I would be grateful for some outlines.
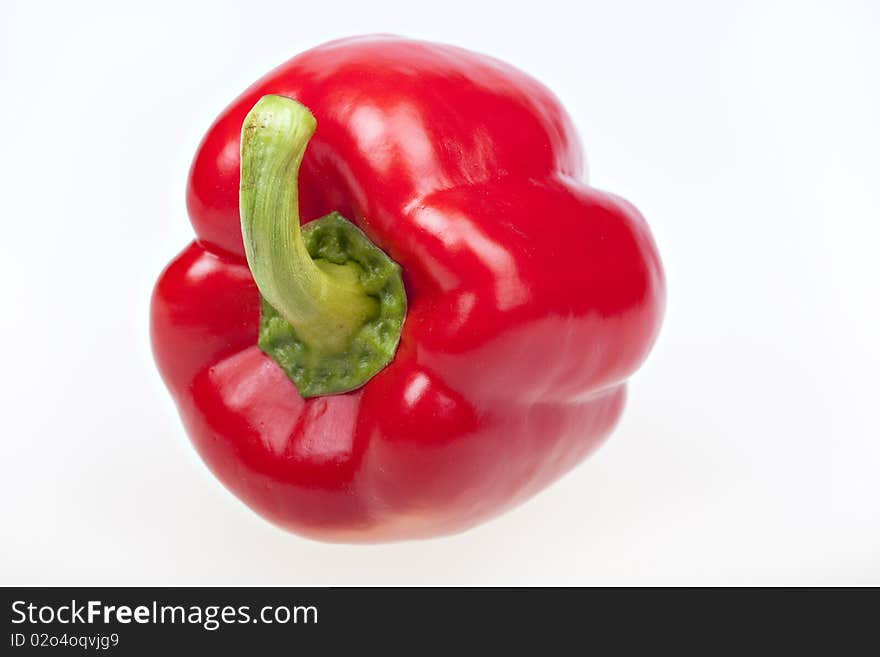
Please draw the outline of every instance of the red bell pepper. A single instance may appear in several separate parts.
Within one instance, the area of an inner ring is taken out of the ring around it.
[[[626,379],[644,360],[658,333],[664,306],[664,277],[654,242],[638,210],[622,199],[586,186],[580,145],[570,119],[547,88],[507,64],[457,48],[390,37],[363,37],[332,42],[294,57],[249,88],[220,115],[198,148],[190,173],[186,203],[197,237],[163,272],[154,291],[151,314],[154,354],[197,451],[226,486],[265,518],[303,535],[334,541],[385,541],[462,531],[524,501],[579,463],[610,433],[623,409]]]

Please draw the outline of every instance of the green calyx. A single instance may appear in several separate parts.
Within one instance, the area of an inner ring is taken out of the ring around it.
[[[406,312],[406,298],[399,266],[377,247],[353,224],[337,213],[332,213],[307,224],[302,231],[307,250],[318,267],[332,273],[336,267],[348,268],[366,296],[376,302],[376,312],[361,323],[340,349],[331,349],[305,342],[291,323],[263,297],[258,346],[281,366],[295,384],[303,398],[352,390],[363,384],[390,362],[396,350]]]
[[[282,367],[304,398],[349,391],[364,384],[392,360],[398,344],[406,312],[406,297],[399,266],[374,244],[356,226],[337,213],[332,213],[299,228],[297,176],[306,147],[317,122],[303,105],[291,99],[274,95],[261,98],[245,119],[242,129],[240,207],[243,239],[248,263],[262,297],[258,346]]]

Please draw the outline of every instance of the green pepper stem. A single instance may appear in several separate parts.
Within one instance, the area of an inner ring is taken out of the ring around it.
[[[246,117],[242,127],[240,204],[241,226],[247,261],[261,294],[296,330],[305,344],[319,351],[334,352],[344,349],[360,327],[378,312],[378,302],[360,287],[358,266],[353,263],[342,265],[311,259],[300,229],[297,179],[304,153],[316,127],[316,120],[306,107],[294,100],[279,95],[267,95],[260,99]]]

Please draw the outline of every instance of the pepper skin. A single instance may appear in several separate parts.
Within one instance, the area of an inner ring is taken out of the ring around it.
[[[649,353],[661,324],[665,293],[662,266],[647,225],[632,204],[586,185],[581,147],[570,120],[551,92],[525,74],[496,60],[453,47],[383,36],[337,40],[294,57],[249,88],[220,115],[201,143],[190,172],[186,203],[197,238],[162,273],[153,294],[151,316],[154,355],[195,447],[209,467],[231,491],[268,520],[299,534],[327,541],[378,542],[462,532],[526,500],[583,460],[612,430],[624,406],[625,382]],[[303,399],[282,369],[256,346],[261,300],[245,259],[239,213],[240,135],[246,114],[267,93],[294,98],[311,110],[318,123],[298,174],[302,222],[339,210],[402,268],[408,308],[397,353],[391,363],[354,392]]]

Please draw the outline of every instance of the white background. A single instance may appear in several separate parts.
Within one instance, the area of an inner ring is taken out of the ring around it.
[[[4,3],[0,23],[0,178],[2,186],[0,369],[0,584],[880,584],[880,481],[878,245],[880,241],[880,6],[875,2],[506,2],[492,6],[475,2],[237,2],[185,3]],[[152,362],[148,339],[148,297],[158,271],[193,237],[183,206],[187,169],[199,139],[217,113],[249,83],[286,58],[331,38],[369,32],[389,32],[461,45],[507,60],[539,78],[558,94],[574,118],[585,142],[592,183],[636,202],[650,222],[666,266],[670,296],[666,321],[655,351],[633,381],[628,409],[614,436],[593,458],[523,507],[463,535],[436,540],[364,547],[320,544],[284,533],[257,517],[223,489],[196,457]]]

